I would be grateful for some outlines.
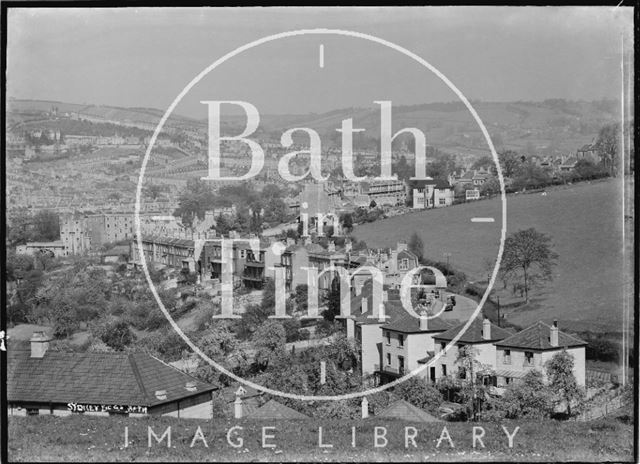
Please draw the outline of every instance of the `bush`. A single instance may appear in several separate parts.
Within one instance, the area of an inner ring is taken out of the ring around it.
[[[93,325],[91,329],[92,334],[111,348],[117,351],[121,351],[134,342],[136,338],[135,334],[131,331],[127,322],[121,319],[111,318],[99,322]]]

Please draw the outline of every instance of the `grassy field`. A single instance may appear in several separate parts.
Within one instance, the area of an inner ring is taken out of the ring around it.
[[[539,320],[550,321],[556,317],[562,325],[576,330],[591,329],[619,331],[621,327],[623,291],[631,291],[633,279],[623,273],[623,243],[622,236],[623,220],[621,194],[622,180],[616,179],[590,183],[582,183],[549,190],[545,197],[539,193],[511,195],[507,200],[507,234],[531,227],[550,235],[559,258],[553,280],[533,296],[532,304],[507,313],[508,320],[523,326]],[[425,255],[435,260],[446,261],[443,253],[450,253],[451,264],[466,273],[471,280],[486,280],[485,259],[496,260],[501,227],[501,203],[498,198],[395,217],[355,227],[354,234],[371,247],[393,246],[400,239],[408,240],[413,231],[418,232],[424,240]],[[495,217],[496,223],[471,223],[471,217]]]
[[[604,462],[609,461],[631,461],[633,456],[633,427],[614,419],[601,420],[590,422],[548,422],[460,423],[440,423],[420,424],[371,418],[363,421],[260,421],[240,420],[200,421],[158,417],[139,419],[109,417],[105,418],[76,416],[70,417],[39,416],[35,417],[9,417],[8,457],[10,461],[294,461],[354,461],[377,462],[402,461],[562,461],[566,460]],[[167,447],[167,440],[148,447],[148,426],[159,438],[165,431],[171,425],[171,448]],[[376,427],[386,427],[387,445],[375,448],[374,435]],[[479,443],[473,449],[473,425],[484,428],[483,449]],[[409,440],[405,448],[405,427],[416,427],[415,448]],[[264,432],[275,437],[266,439],[265,444],[275,444],[273,448],[262,448],[262,427],[275,427]],[[241,446],[233,447],[227,442],[227,432],[236,425],[244,429],[231,431],[231,442],[238,444],[243,439]],[[323,429],[322,444],[332,444],[333,448],[319,448],[318,427]],[[445,425],[454,447],[446,438],[436,447]],[[503,425],[511,435],[518,426],[511,449]],[[124,427],[128,427],[129,447],[124,447]],[[352,427],[356,428],[356,446],[352,447]],[[193,442],[199,426],[203,435]]]

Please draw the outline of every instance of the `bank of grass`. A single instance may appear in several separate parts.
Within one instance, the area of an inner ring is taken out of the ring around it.
[[[279,421],[230,420],[200,421],[161,417],[133,418],[73,416],[69,417],[40,416],[36,417],[9,417],[9,461],[296,461],[469,461],[560,461],[569,460],[602,462],[609,461],[633,461],[633,426],[612,418],[588,422],[540,422],[506,421],[502,423],[437,423],[421,424],[377,418],[371,418],[361,421],[333,421],[327,420]],[[171,449],[163,442],[148,448],[148,426],[159,436],[171,425]],[[387,427],[387,447],[374,448],[375,427]],[[472,448],[473,426],[483,426],[485,448]],[[225,434],[234,426],[242,426],[242,430],[232,436],[233,441],[242,436],[243,444],[238,449],[229,445]],[[405,426],[417,428],[416,447],[405,448]],[[266,442],[276,444],[275,448],[262,448],[262,427],[276,427],[266,432],[276,436]],[[435,448],[445,426],[450,434],[454,448],[445,440]],[[510,449],[502,424],[511,434],[518,425],[519,429],[513,440],[514,446]],[[333,444],[333,448],[319,448],[318,443],[318,428],[323,428],[323,444]],[[198,426],[206,440],[208,447],[199,439],[190,447]],[[130,446],[124,449],[124,427],[128,427]],[[356,447],[351,447],[352,427],[356,427]]]

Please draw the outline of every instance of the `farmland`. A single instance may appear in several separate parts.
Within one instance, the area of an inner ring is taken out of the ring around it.
[[[545,196],[539,193],[511,195],[507,197],[507,234],[526,228],[532,227],[551,236],[556,251],[559,255],[558,264],[554,271],[554,280],[535,293],[531,305],[507,312],[507,318],[516,324],[526,325],[539,320],[550,321],[556,317],[563,326],[578,330],[589,328],[616,331],[621,329],[623,292],[632,290],[632,277],[623,274],[623,219],[621,195],[622,181],[617,179],[601,182],[576,184],[549,190]],[[354,234],[371,247],[392,246],[397,240],[408,239],[414,230],[423,238],[425,256],[440,261],[446,261],[442,253],[449,253],[452,266],[466,273],[470,280],[486,280],[487,274],[485,260],[495,260],[498,250],[501,225],[501,205],[498,198],[464,204],[441,209],[424,211],[394,217],[356,227]],[[495,223],[471,223],[471,217],[495,217]]]

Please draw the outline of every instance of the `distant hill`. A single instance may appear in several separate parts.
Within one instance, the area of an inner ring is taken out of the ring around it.
[[[103,105],[79,104],[45,100],[33,100],[9,99],[7,106],[7,113],[23,114],[49,112],[53,106],[57,108],[58,113],[69,113],[76,112],[117,121],[134,121],[157,124],[165,111],[152,108],[142,108],[138,107],[128,108]],[[195,119],[175,114],[171,114],[170,123],[197,126],[203,126],[202,122]]]
[[[592,141],[603,126],[619,119],[619,104],[614,100],[586,101],[571,101],[560,99],[550,99],[540,102],[488,102],[474,101],[472,104],[490,133],[497,148],[508,148],[532,154],[562,154],[573,153],[579,147]],[[392,107],[393,131],[406,127],[417,127],[426,134],[428,144],[449,152],[472,155],[487,154],[488,147],[477,124],[462,102],[442,102]],[[320,114],[288,115],[261,114],[259,134],[278,142],[283,131],[293,127],[308,127],[317,131],[322,137],[323,145],[340,146],[340,134],[336,132],[343,119],[353,118],[354,127],[366,130],[354,139],[360,147],[378,146],[380,110],[373,106],[369,108],[343,108]],[[100,105],[90,105],[41,100],[25,100],[9,99],[8,112],[21,113],[49,111],[53,105],[61,112],[79,112],[114,120],[129,120],[157,123],[165,110],[136,107],[128,108]],[[245,116],[230,112],[223,114],[222,124],[234,131],[245,125]],[[173,124],[204,128],[206,121],[173,114],[169,120]]]

